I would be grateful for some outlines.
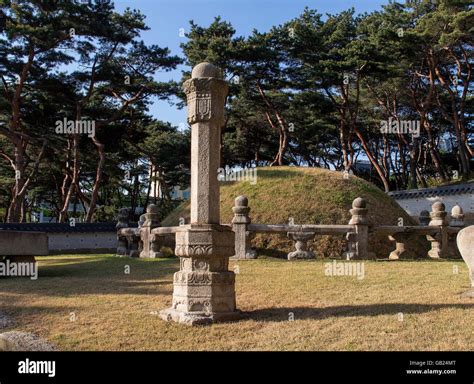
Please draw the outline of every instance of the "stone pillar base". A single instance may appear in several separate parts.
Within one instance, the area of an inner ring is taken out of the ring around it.
[[[234,232],[229,227],[213,224],[192,224],[181,228],[176,234],[176,244],[175,253],[180,259],[180,270],[174,274],[173,283],[173,299],[171,307],[160,312],[160,317],[164,320],[177,322],[188,325],[200,325],[220,321],[226,321],[238,319],[241,313],[236,310],[235,289],[235,275],[233,271],[229,271],[228,266],[229,256],[234,254]]]
[[[241,312],[238,310],[231,312],[205,313],[207,312],[183,312],[171,308],[163,310],[159,313],[160,318],[166,321],[172,321],[183,324],[192,326],[199,325],[206,325],[211,324],[217,322],[222,322],[235,321],[241,319]]]
[[[315,259],[316,257],[314,253],[310,251],[296,251],[288,253],[287,258],[289,260],[298,260]]]

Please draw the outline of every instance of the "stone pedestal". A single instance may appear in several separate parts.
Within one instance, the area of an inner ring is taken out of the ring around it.
[[[408,246],[409,243],[408,238],[408,234],[404,233],[396,233],[389,236],[389,240],[395,241],[395,250],[392,251],[389,256],[389,260],[410,259],[415,258],[415,255],[409,251]]]
[[[309,259],[314,259],[316,258],[314,253],[308,250],[307,243],[310,239],[314,237],[315,233],[309,232],[288,232],[287,236],[295,241],[295,245],[296,251],[290,252],[287,256],[288,260]]]
[[[176,235],[176,244],[175,253],[180,259],[180,270],[174,274],[172,307],[160,312],[160,317],[167,321],[174,321],[189,325],[207,324],[212,322],[233,320],[239,317],[239,313],[236,309],[235,290],[235,273],[228,270],[229,257],[235,254],[235,235],[230,227],[220,225],[220,197],[217,171],[220,165],[220,146],[221,128],[224,123],[224,108],[228,85],[221,78],[221,71],[212,64],[202,63],[193,68],[191,79],[184,83],[184,90],[187,96],[188,110],[188,121],[191,126],[191,195],[190,224],[180,228]]]
[[[210,224],[195,225],[191,224],[182,228],[176,235],[176,255],[180,257],[180,271],[175,273],[173,282],[174,286],[172,307],[160,312],[160,317],[165,320],[178,322],[190,325],[206,324],[217,321],[226,321],[238,319],[240,313],[236,311],[235,288],[235,274],[228,269],[229,256],[234,255],[234,232],[228,227]]]

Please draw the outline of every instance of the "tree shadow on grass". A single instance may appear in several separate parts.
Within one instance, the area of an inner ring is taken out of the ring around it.
[[[315,308],[305,307],[283,308],[264,308],[246,312],[243,313],[246,318],[258,321],[273,322],[283,322],[288,321],[291,316],[296,320],[321,320],[329,318],[352,317],[373,317],[382,315],[415,314],[426,313],[443,309],[474,309],[474,304],[420,304],[412,303],[408,304],[398,303],[388,303],[386,304],[354,305]]]

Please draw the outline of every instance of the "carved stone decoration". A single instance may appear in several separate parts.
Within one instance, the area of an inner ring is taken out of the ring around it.
[[[314,259],[316,258],[314,253],[308,250],[307,242],[314,237],[315,233],[309,232],[288,232],[287,236],[295,241],[295,245],[296,251],[288,253],[288,260],[309,259]]]
[[[170,308],[160,311],[160,317],[167,321],[173,321],[189,325],[206,324],[218,321],[235,320],[241,315],[236,308],[235,291],[235,273],[228,270],[229,257],[234,254],[235,234],[229,226],[220,225],[220,198],[217,171],[220,165],[220,146],[221,128],[224,122],[224,106],[228,85],[221,79],[220,70],[212,64],[202,63],[193,68],[191,79],[184,83],[184,90],[187,95],[188,109],[188,120],[191,125],[191,217],[190,224],[181,226],[176,233],[176,242],[175,253],[180,259],[180,270],[175,273],[173,281],[173,300]]]
[[[474,298],[474,226],[470,226],[463,229],[458,233],[457,238],[457,245],[463,259],[467,265],[469,270],[469,276],[471,285],[471,289],[470,289],[462,294],[463,297],[469,297]]]

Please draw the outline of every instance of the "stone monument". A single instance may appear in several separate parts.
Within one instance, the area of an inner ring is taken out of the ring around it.
[[[209,63],[201,63],[193,68],[191,79],[184,82],[184,90],[187,96],[188,112],[188,121],[191,126],[191,210],[190,224],[181,226],[176,233],[176,242],[175,253],[180,259],[180,270],[174,274],[172,307],[160,312],[160,317],[167,321],[174,321],[190,325],[195,325],[236,319],[240,313],[236,310],[235,289],[235,273],[228,270],[229,257],[234,255],[235,235],[230,227],[220,225],[220,195],[218,179],[218,169],[220,165],[220,147],[221,129],[224,124],[224,110],[228,87],[217,67]]]

